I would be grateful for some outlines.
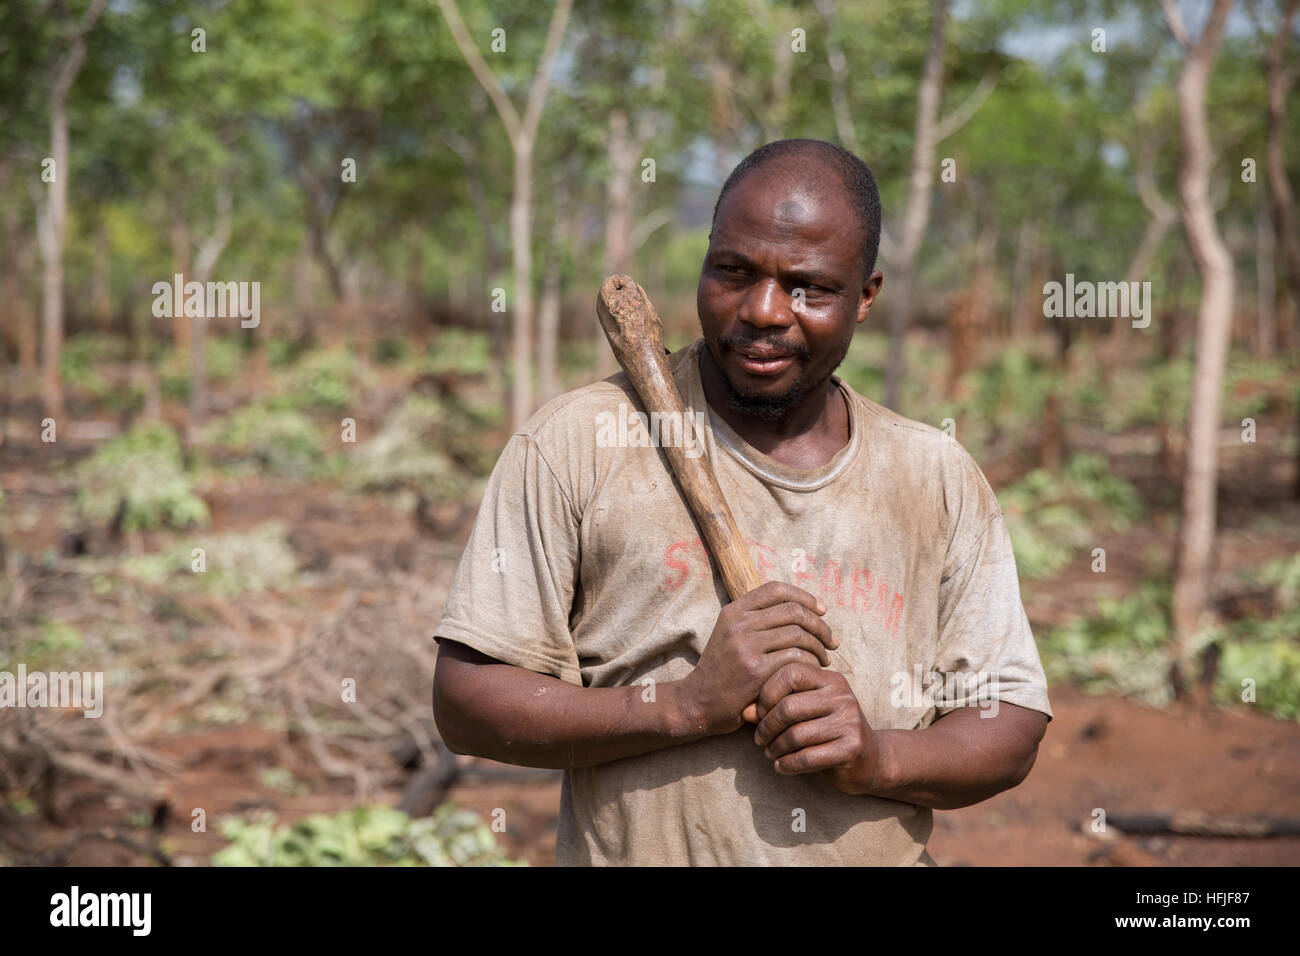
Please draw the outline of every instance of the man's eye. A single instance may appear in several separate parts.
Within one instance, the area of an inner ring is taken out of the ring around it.
[[[742,267],[731,265],[722,265],[718,267],[723,272],[734,275],[741,275],[746,274],[746,270]]]

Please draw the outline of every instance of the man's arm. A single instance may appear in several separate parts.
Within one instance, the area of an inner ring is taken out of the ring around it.
[[[961,707],[921,730],[872,730],[846,680],[837,673],[791,665],[776,673],[764,686],[758,699],[755,740],[780,774],[798,774],[827,770],[834,785],[844,793],[871,795],[937,809],[954,809],[979,802],[1020,783],[1032,767],[1047,724],[1047,715],[1002,701],[994,713],[977,707]]]
[[[961,707],[921,730],[889,730],[876,732],[879,770],[868,791],[873,795],[942,810],[955,809],[983,801],[1024,781],[1035,761],[1038,745],[1046,731],[1047,717],[1043,713],[1008,703],[1000,703],[995,716],[988,716],[978,707]]]
[[[656,685],[653,703],[642,698],[647,688],[637,685],[608,688],[586,688],[493,659],[457,642],[442,640],[439,645],[433,696],[434,716],[444,743],[455,753],[474,755],[518,765],[561,769],[587,766],[661,749],[706,736],[683,710],[679,682]]]
[[[491,658],[453,640],[440,640],[433,695],[434,718],[445,743],[453,752],[481,756],[518,765],[552,768],[586,767],[733,731],[742,726],[741,710],[756,699],[770,675],[795,662],[814,672],[830,664],[827,649],[839,646],[822,618],[827,608],[812,594],[783,582],[770,582],[722,608],[698,664],[683,680],[605,688],[582,687]]]

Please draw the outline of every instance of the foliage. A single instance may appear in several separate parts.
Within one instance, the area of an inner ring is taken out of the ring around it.
[[[453,328],[442,329],[424,356],[420,356],[413,370],[417,372],[436,374],[454,372],[467,376],[481,376],[487,371],[491,358],[491,344],[489,336],[483,332]]]
[[[1277,716],[1300,719],[1300,553],[1273,561],[1244,575],[1249,580],[1270,590],[1275,612],[1271,615],[1245,616],[1229,623],[1221,637],[1223,641],[1223,654],[1220,664],[1220,678],[1215,687],[1215,698],[1225,703],[1240,702],[1244,679],[1253,680],[1259,705]]]
[[[161,424],[140,424],[118,438],[107,443],[78,465],[76,471],[79,489],[75,502],[76,509],[89,521],[104,524],[115,520],[120,510],[122,531],[139,530],[166,526],[181,528],[205,525],[209,516],[207,506],[194,492],[192,479],[183,467],[179,440],[171,428]]]
[[[1168,648],[1171,597],[1168,581],[1147,581],[1126,598],[1099,600],[1095,614],[1078,617],[1040,637],[1039,647],[1046,673],[1050,681],[1070,681],[1090,693],[1118,692],[1158,706],[1171,701]],[[1300,720],[1300,559],[1300,554],[1271,563],[1248,574],[1250,579],[1272,585],[1277,613],[1258,617],[1244,617],[1203,633],[1187,651],[1195,656],[1211,643],[1218,643],[1222,652],[1213,689],[1213,699],[1224,704],[1241,704],[1245,679],[1253,682],[1256,704],[1264,711],[1278,717]]]
[[[1114,691],[1135,697],[1153,705],[1164,705],[1172,699],[1167,677],[1169,663],[1164,649],[1169,637],[1170,591],[1166,582],[1146,582],[1133,594],[1120,599],[1103,598],[1098,602],[1096,615],[1077,618],[1051,631],[1038,642],[1044,668],[1050,681],[1069,681],[1092,693]]]
[[[470,479],[484,475],[490,470],[494,454],[482,437],[487,420],[483,414],[457,401],[413,394],[389,416],[379,433],[356,450],[347,473],[347,483],[356,490],[395,490],[401,488],[414,490],[433,499],[448,499],[461,496],[468,488]]]
[[[232,843],[212,857],[213,866],[501,866],[527,865],[510,859],[498,848],[492,830],[475,813],[445,803],[429,818],[413,819],[401,811],[385,807],[362,807],[330,816],[316,813],[290,826],[276,826],[275,814],[267,812],[250,822],[230,817],[222,822],[222,833]]]
[[[25,664],[29,671],[38,670],[64,662],[68,655],[82,650],[84,643],[82,636],[75,628],[64,622],[41,616],[30,629],[16,628],[0,632],[0,671],[13,671],[19,662]]]
[[[252,403],[236,410],[225,419],[210,426],[207,439],[227,447],[233,453],[250,459],[262,469],[274,474],[303,478],[312,476],[320,469],[325,457],[320,430],[310,418],[296,409],[276,407],[266,403]]]
[[[168,582],[177,587],[190,587],[229,596],[291,586],[297,573],[297,559],[287,540],[285,526],[278,522],[268,522],[246,533],[194,536],[168,550],[156,554],[128,556],[122,560],[121,567],[128,575],[155,583]],[[205,570],[197,573],[194,569],[194,548],[203,548]]]
[[[288,370],[278,383],[277,395],[270,401],[273,406],[292,409],[337,412],[345,408],[351,399],[357,379],[357,367],[354,355],[344,347],[334,347],[310,352]]]
[[[1082,453],[1072,457],[1058,475],[1039,468],[999,494],[999,498],[1013,542],[1019,574],[1028,579],[1048,577],[1066,566],[1078,550],[1091,543],[1097,529],[1125,530],[1144,512],[1138,491],[1128,482],[1110,471],[1106,459],[1098,454]]]

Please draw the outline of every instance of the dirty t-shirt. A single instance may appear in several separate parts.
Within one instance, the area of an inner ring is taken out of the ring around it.
[[[851,441],[822,468],[792,469],[760,453],[707,409],[699,373],[701,338],[669,359],[691,420],[703,421],[702,434],[635,419],[641,403],[622,374],[563,395],[542,408],[507,444],[493,472],[436,634],[508,663],[587,687],[641,685],[648,701],[652,684],[683,679],[698,661],[726,598],[661,449],[648,444],[646,432],[707,456],[744,533],[761,577],[795,584],[820,597],[839,645],[831,665],[846,677],[873,729],[920,729],[957,707],[1014,704],[1051,715],[1043,671],[1020,597],[1010,540],[995,496],[970,455],[948,435],[877,406],[834,378],[850,409]],[[913,804],[839,792],[821,773],[781,777],[753,740],[752,724],[731,733],[564,773],[557,845],[557,864],[827,864],[896,865],[933,864],[924,848],[932,828],[932,811]]]

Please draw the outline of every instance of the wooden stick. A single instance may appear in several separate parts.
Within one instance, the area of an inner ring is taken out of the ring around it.
[[[660,319],[644,290],[627,275],[612,275],[603,281],[597,301],[597,314],[615,355],[637,393],[646,412],[681,421],[683,441],[678,445],[664,442],[663,449],[709,551],[718,567],[729,595],[734,601],[762,584],[742,534],[716,480],[712,467],[702,452],[696,457],[689,457],[684,446],[687,429],[694,429],[694,418],[688,414],[668,366]]]

